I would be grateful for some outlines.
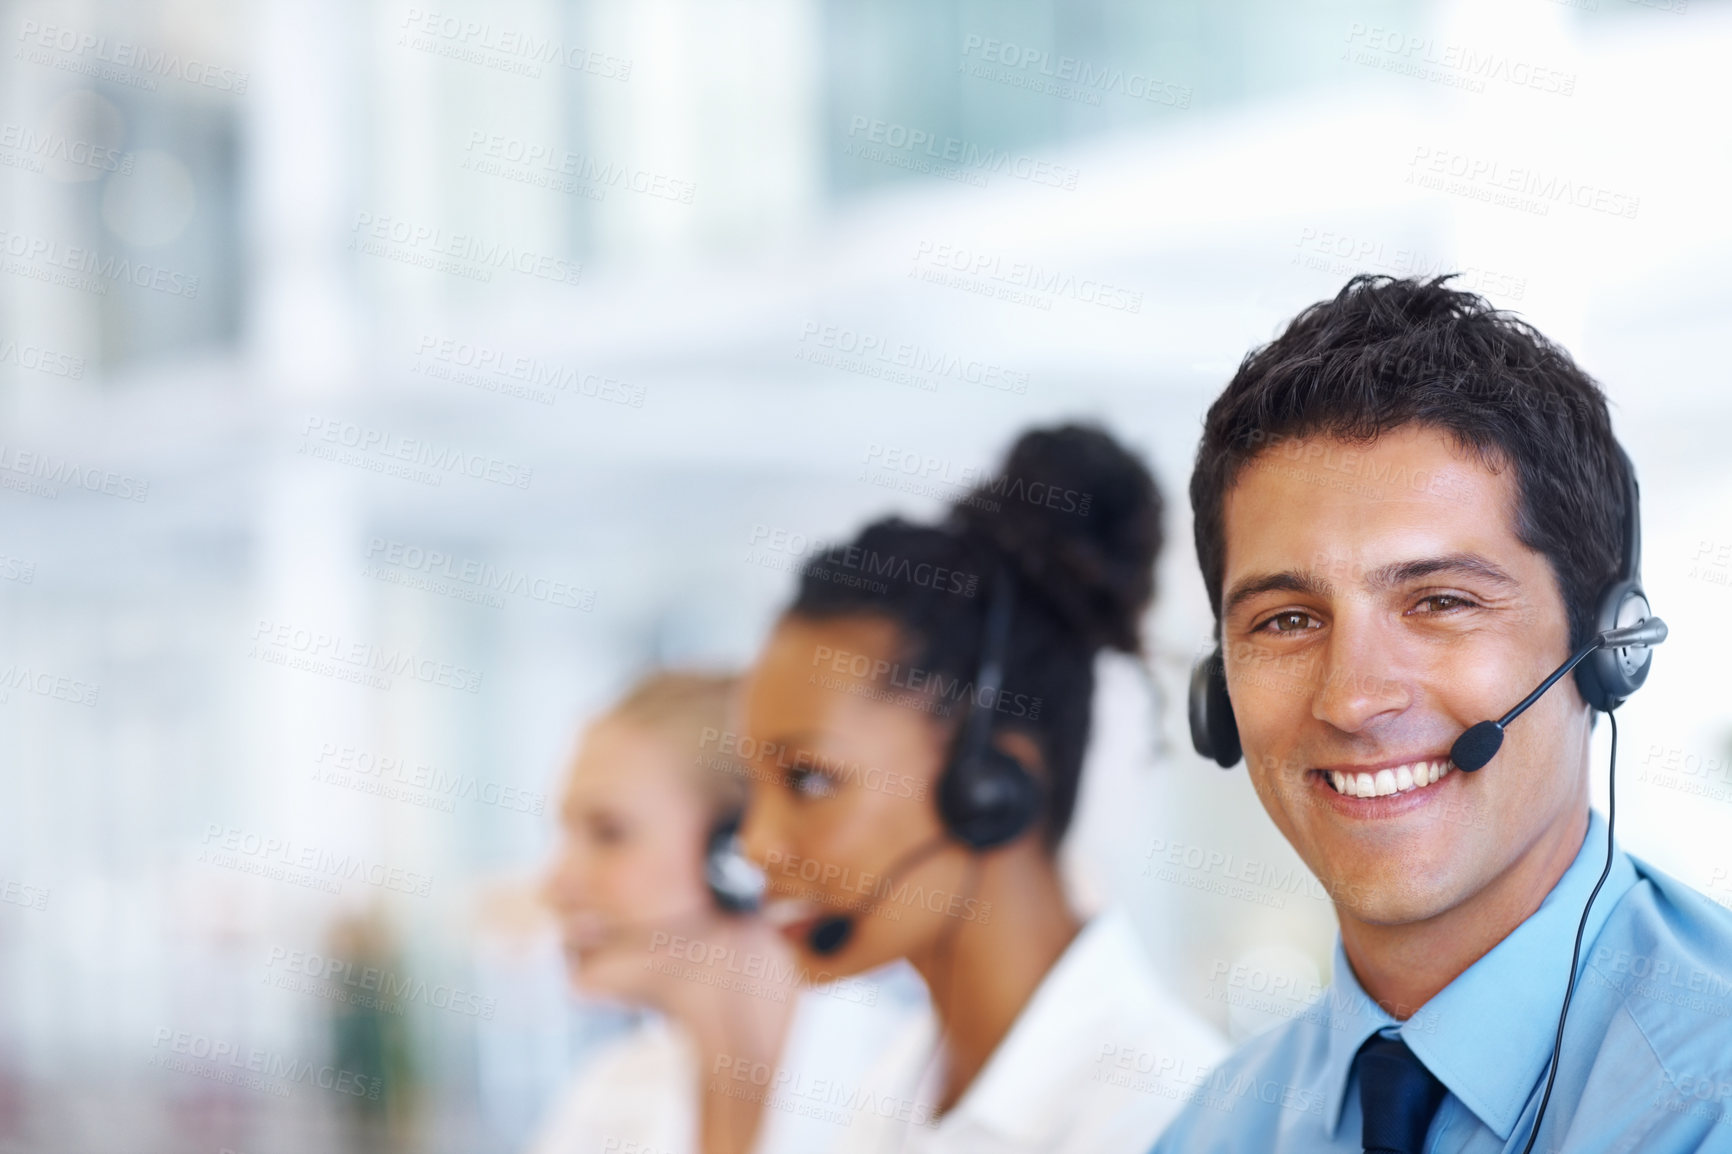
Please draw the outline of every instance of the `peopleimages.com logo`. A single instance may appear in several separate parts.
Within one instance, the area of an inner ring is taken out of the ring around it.
[[[0,229],[0,252],[6,259],[0,268],[9,273],[99,296],[106,296],[109,284],[120,283],[190,300],[198,298],[200,279],[175,269],[101,252],[92,248],[67,244],[48,236]]]
[[[400,1014],[404,1004],[412,1003],[491,1021],[497,1008],[497,999],[445,983],[430,984],[421,978],[401,975],[387,967],[360,965],[344,959],[272,945],[265,965],[267,984]]]
[[[313,415],[305,419],[299,453],[377,472],[391,472],[426,483],[439,484],[445,475],[453,473],[505,486],[528,489],[533,476],[533,467],[421,438],[407,437],[393,431],[376,429],[353,422]]]
[[[20,45],[13,58],[149,91],[157,91],[159,79],[180,79],[191,85],[238,94],[246,93],[250,78],[246,72],[209,63],[176,51],[152,48],[83,30],[24,19],[15,38]]]
[[[483,672],[449,662],[425,657],[416,651],[397,647],[387,648],[365,642],[348,640],[337,633],[260,618],[255,627],[249,655],[269,663],[330,675],[342,675],[342,679],[389,689],[391,676],[405,676],[422,683],[473,693],[479,693]]]
[[[343,881],[351,881],[421,897],[429,896],[433,882],[432,876],[354,854],[236,827],[207,822],[198,860],[205,865],[282,880],[333,893],[340,893]]]
[[[377,1101],[383,1087],[382,1079],[330,1064],[318,1064],[304,1057],[164,1026],[157,1029],[147,1065],[285,1098],[290,1097],[296,1084]]]
[[[80,490],[137,502],[144,502],[149,496],[149,481],[47,452],[21,449],[0,441],[0,485],[51,499],[57,499],[62,485],[69,490]]]
[[[926,128],[854,114],[850,119],[844,155],[876,161],[907,170],[933,174],[984,187],[990,175],[1004,175],[1034,184],[1070,191],[1076,190],[1080,170],[1069,166],[943,134]]]
[[[498,607],[504,603],[497,594],[512,595],[559,607],[588,611],[594,608],[596,590],[569,582],[528,574],[516,569],[377,536],[369,542],[363,574],[385,580],[486,603]]]
[[[87,168],[92,173],[111,172],[130,176],[135,166],[135,155],[87,140],[50,131],[41,131],[22,124],[8,122],[0,126],[0,165],[23,168],[36,172],[44,172],[45,162],[54,162],[74,171]]]

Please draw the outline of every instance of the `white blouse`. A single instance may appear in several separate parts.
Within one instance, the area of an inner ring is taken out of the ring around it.
[[[780,1062],[775,1071],[699,1071],[696,1051],[686,1032],[673,1022],[655,1016],[623,1038],[607,1045],[576,1072],[525,1154],[696,1154],[700,1079],[724,1079],[731,1091],[765,1102],[753,1154],[821,1154],[834,1148],[848,1132],[843,1113],[807,1099],[809,1087],[856,1086],[910,1022],[926,1016],[924,989],[912,969],[901,963],[836,985],[800,991]]]
[[[936,1022],[929,1011],[908,1024],[867,1078],[868,1093],[856,1095],[856,1116],[834,1154],[1145,1154],[1178,1112],[1198,1073],[1224,1056],[1228,1048],[1217,1030],[1163,989],[1126,914],[1110,909],[1088,922],[1044,978],[1008,1033],[955,1106],[934,1122],[932,1108],[942,1089],[942,1057],[936,1051]]]

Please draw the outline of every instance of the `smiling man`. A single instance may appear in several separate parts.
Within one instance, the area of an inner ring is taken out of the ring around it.
[[[1340,925],[1332,990],[1302,1016],[1253,1040],[1209,1076],[1156,1151],[1682,1151],[1732,1149],[1732,914],[1639,860],[1608,846],[1605,820],[1588,806],[1592,711],[1574,677],[1560,680],[1510,726],[1501,750],[1475,774],[1451,762],[1452,744],[1474,723],[1501,716],[1595,634],[1600,594],[1625,571],[1632,481],[1612,433],[1603,393],[1566,353],[1529,326],[1446,283],[1358,277],[1249,356],[1209,412],[1191,486],[1198,557],[1219,624],[1225,687],[1253,786],[1271,818],[1332,896]],[[1604,871],[1583,930],[1576,979],[1555,1076],[1551,1064],[1579,922]]]

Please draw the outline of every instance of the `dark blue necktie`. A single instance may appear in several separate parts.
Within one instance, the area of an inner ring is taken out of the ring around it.
[[[1421,1154],[1429,1125],[1447,1090],[1411,1051],[1402,1039],[1375,1034],[1362,1046],[1355,1060],[1362,1107],[1362,1144],[1366,1154]]]

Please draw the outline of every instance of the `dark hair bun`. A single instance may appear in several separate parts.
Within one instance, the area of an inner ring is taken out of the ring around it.
[[[1140,461],[1100,428],[1072,424],[1027,432],[1012,447],[999,474],[953,506],[951,522],[963,534],[984,539],[1011,559],[1021,577],[1049,600],[1062,618],[1094,645],[1134,653],[1140,651],[1139,621],[1154,592],[1154,564],[1162,546],[1162,498],[1152,476]]]

